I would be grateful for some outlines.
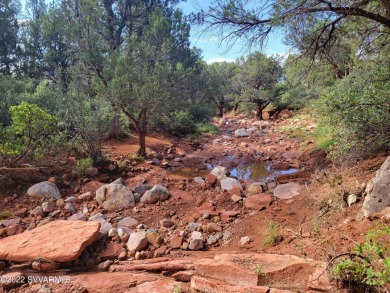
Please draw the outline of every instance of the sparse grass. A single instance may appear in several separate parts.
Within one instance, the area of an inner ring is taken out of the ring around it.
[[[285,126],[281,129],[283,130],[292,138],[296,139],[301,142],[303,142],[307,140],[312,136],[312,132],[306,128],[305,128],[298,126]]]
[[[267,275],[264,271],[263,266],[259,264],[260,265],[256,265],[254,269],[258,276],[260,276],[262,278],[266,278],[267,276]]]
[[[203,122],[201,123],[197,123],[196,126],[196,131],[192,133],[189,133],[187,136],[188,139],[193,140],[198,138],[200,134],[205,133],[211,134],[212,135],[216,135],[220,133],[220,128],[212,124]]]
[[[190,140],[194,140],[198,138],[200,134],[197,132],[193,132],[195,133],[191,133],[187,135],[187,138]]]
[[[298,251],[302,258],[306,258],[307,255],[305,251],[305,248],[303,239],[300,239],[295,245],[296,250]]]
[[[321,234],[319,224],[317,221],[313,221],[313,236],[317,238],[321,237]]]
[[[135,153],[135,154],[130,155],[129,158],[134,161],[139,162],[144,162],[145,158],[141,156],[140,156]]]
[[[318,150],[326,150],[333,146],[334,142],[335,142],[334,139],[333,139],[329,137],[325,137],[321,136],[316,138],[316,145],[315,149]]]
[[[124,161],[116,161],[119,169],[123,170],[124,171],[129,171],[130,169],[126,162]]]
[[[197,132],[202,133],[208,133],[214,135],[216,135],[220,133],[220,128],[212,124],[208,123],[199,123],[196,125],[197,131]]]
[[[92,167],[93,166],[93,162],[92,158],[89,157],[87,158],[80,159],[76,161],[77,170],[76,171],[78,176],[82,176],[86,175],[88,168]]]
[[[175,293],[181,293],[182,291],[181,290],[181,286],[179,285],[175,285],[172,292]]]
[[[295,115],[290,118],[290,119],[295,120],[300,120],[298,121],[305,120],[309,120],[313,119],[313,117],[310,113],[302,112],[304,113],[300,113]]]
[[[2,220],[10,218],[13,216],[12,212],[8,211],[0,211],[0,220]]]
[[[276,245],[284,239],[280,233],[280,229],[279,227],[276,223],[272,222],[269,222],[268,224],[268,228],[267,235],[266,233],[262,244],[263,246],[263,248],[268,248]]]

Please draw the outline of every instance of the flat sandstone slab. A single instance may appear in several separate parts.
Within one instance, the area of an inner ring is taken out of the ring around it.
[[[86,246],[90,245],[97,240],[99,233],[100,223],[95,221],[86,222],[82,221],[73,221],[58,220],[49,223],[45,225],[23,233],[0,240],[0,260],[6,260],[20,262],[30,261],[39,258],[46,258],[53,261],[60,262],[66,262],[74,260],[78,258]]]

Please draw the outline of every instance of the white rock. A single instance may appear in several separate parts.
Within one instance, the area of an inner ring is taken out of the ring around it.
[[[249,136],[249,133],[245,130],[247,129],[241,128],[239,129],[237,129],[234,133],[235,136],[238,137],[245,137]]]
[[[203,235],[202,233],[197,231],[193,231],[191,234],[190,239],[201,239],[203,242]]]
[[[210,173],[217,177],[218,180],[221,180],[227,177],[227,169],[225,167],[219,166],[215,166],[217,167],[214,167],[212,171]]]
[[[72,197],[69,197],[64,200],[66,204],[67,203],[72,203],[76,202],[76,198],[74,196],[70,196]]]
[[[249,244],[252,240],[249,236],[245,236],[241,238],[240,241],[240,245],[244,245]]]
[[[102,213],[98,213],[88,218],[89,221],[94,221],[102,219],[104,219],[104,217]]]
[[[202,186],[204,186],[206,183],[204,179],[200,177],[195,177],[194,180],[194,182]]]
[[[61,195],[59,190],[57,186],[53,183],[46,181],[38,183],[32,186],[28,189],[27,194],[33,197],[48,199],[57,199],[61,198]]]
[[[118,222],[117,226],[120,227],[132,228],[136,227],[139,223],[137,220],[131,217],[125,217]]]
[[[136,232],[131,234],[129,239],[127,243],[127,247],[129,251],[140,251],[147,246],[147,238],[145,234],[144,233]]]
[[[75,221],[86,221],[86,216],[82,213],[78,212],[80,213],[76,213],[69,217],[68,220]]]
[[[225,135],[221,138],[224,140],[233,140],[233,137],[228,135]]]
[[[257,131],[257,127],[252,127],[248,129],[247,128],[247,132],[251,134],[252,133],[256,131]]]
[[[241,184],[237,179],[233,178],[226,178],[221,180],[221,188],[224,190],[230,191],[231,190],[235,187],[239,188],[241,190],[243,189]]]
[[[81,200],[91,200],[93,197],[93,193],[91,191],[87,191],[89,192],[86,192],[78,196],[78,199]]]
[[[347,198],[347,202],[348,206],[350,206],[355,203],[357,202],[357,196],[354,194],[349,194]]]
[[[301,185],[298,184],[293,182],[290,182],[290,183],[278,185],[274,190],[274,196],[279,198],[282,199],[288,199],[293,197],[299,195],[302,189]]]
[[[170,194],[169,195],[169,191],[163,186],[159,185],[155,185],[151,190],[146,191],[140,200],[141,203],[152,204],[156,203],[160,201],[164,201],[168,199]]]
[[[94,221],[100,222],[99,237],[99,239],[107,235],[112,227],[111,223],[102,218],[99,218]]]
[[[38,206],[36,207],[32,210],[30,212],[31,215],[37,216],[39,215],[43,216],[43,214],[44,216],[43,211],[41,206]]]
[[[111,228],[108,233],[108,237],[113,237],[117,235],[118,235],[118,233],[117,229],[113,228]]]
[[[99,204],[105,209],[109,211],[113,211],[135,206],[135,199],[132,192],[128,188],[123,185],[119,183],[114,183],[115,181],[113,183],[105,185],[99,188],[96,192],[96,199]]]
[[[357,217],[357,220],[360,220],[365,217],[369,217],[370,215],[381,211],[387,208],[390,204],[390,155],[385,161],[377,172],[375,177],[367,184],[366,191],[367,195],[364,200],[362,208]]]

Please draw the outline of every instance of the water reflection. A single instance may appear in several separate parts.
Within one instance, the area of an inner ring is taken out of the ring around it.
[[[257,182],[260,181],[266,182],[267,181],[271,181],[277,176],[287,174],[292,174],[300,170],[297,169],[277,170],[271,170],[270,166],[263,163],[264,162],[258,162],[260,163],[241,164],[229,170],[231,177],[236,177],[239,179],[247,180],[250,179]],[[204,177],[215,167],[209,163],[204,166],[186,166],[181,168],[174,171],[169,174],[168,178],[173,179],[185,179],[192,178],[197,176]]]
[[[251,179],[255,181],[259,181],[263,180],[268,177],[272,173],[269,166],[267,166],[262,163],[256,163],[242,166],[238,166],[230,170],[230,176],[234,176],[238,178],[239,179],[245,179],[243,180]]]
[[[256,181],[268,181],[272,180],[277,176],[287,174],[292,174],[298,171],[297,169],[278,170],[276,171],[271,170],[270,166],[266,165],[260,161],[259,163],[255,163],[247,165],[240,165],[230,170],[230,176],[234,176],[240,179],[246,180],[249,179]]]

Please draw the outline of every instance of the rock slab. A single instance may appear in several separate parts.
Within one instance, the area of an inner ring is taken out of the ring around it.
[[[293,182],[290,182],[290,183],[278,185],[275,189],[274,192],[274,196],[281,199],[288,199],[293,197],[299,195],[302,188],[301,185],[298,184]]]
[[[67,262],[77,259],[81,254],[85,247],[93,243],[98,238],[100,223],[92,221],[90,222],[60,220],[51,222],[45,225],[24,233],[9,237],[0,240],[0,259],[20,262],[31,261],[38,258],[44,258],[58,262]]]
[[[366,191],[367,195],[364,200],[362,208],[356,219],[360,220],[365,217],[368,217],[373,214],[381,211],[390,206],[390,155],[385,161],[377,172],[375,177],[367,184]]]

